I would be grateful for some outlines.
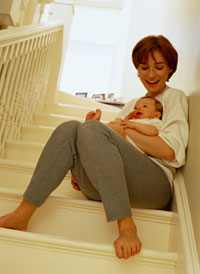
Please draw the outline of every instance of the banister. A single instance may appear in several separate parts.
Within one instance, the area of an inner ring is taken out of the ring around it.
[[[0,156],[4,157],[5,145],[7,139],[20,139],[20,134],[22,123],[31,124],[33,121],[33,117],[34,113],[42,111],[46,103],[53,103],[57,88],[57,84],[62,56],[63,30],[63,25],[61,21],[53,21],[38,25],[32,25],[14,28],[1,31],[0,40]]]

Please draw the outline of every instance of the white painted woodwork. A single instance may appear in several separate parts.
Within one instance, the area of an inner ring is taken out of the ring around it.
[[[0,249],[2,256],[1,270],[10,270],[10,273],[20,273],[41,274],[45,273],[52,274],[56,273],[63,274],[67,272],[70,273],[79,273],[81,272],[90,274],[95,273],[99,274],[103,273],[107,274],[112,273],[120,274],[123,273],[130,274],[134,273],[141,274],[147,274],[151,273],[158,274],[174,274],[176,255],[172,253],[160,252],[146,250],[144,249],[141,254],[128,261],[118,260],[115,256],[111,245],[95,243],[91,243],[77,242],[57,237],[46,235],[37,235],[34,233],[30,233],[15,231],[11,231],[4,229],[0,229]],[[10,262],[10,257],[12,257],[12,265]]]
[[[42,143],[45,143],[52,133],[55,127],[36,126],[34,125],[22,125],[21,132],[21,140],[26,141]]]
[[[87,107],[68,104],[63,104],[59,103],[61,104],[47,105],[45,106],[44,111],[48,113],[53,113],[62,115],[66,115],[74,117],[78,116],[81,117],[85,117],[88,112],[91,111],[95,111],[97,108],[95,106]],[[108,120],[106,121],[114,120],[116,117],[119,111],[119,109],[115,107],[114,109],[112,108],[111,110],[107,109],[108,110],[104,109],[105,104],[102,104],[102,103],[97,107],[99,108],[103,111],[102,112],[101,120]]]
[[[0,249],[4,248],[3,256],[7,259],[9,249],[13,255],[16,249],[28,253],[27,259],[32,267],[30,255],[33,254],[35,260],[35,254],[34,250],[39,250],[46,265],[47,256],[53,253],[55,257],[51,265],[58,264],[62,271],[69,269],[77,270],[74,261],[78,260],[80,269],[87,264],[91,265],[95,257],[95,264],[101,264],[101,271],[108,273],[108,271],[116,271],[113,273],[121,273],[122,269],[126,270],[126,273],[149,273],[150,269],[154,273],[174,273],[177,254],[169,251],[168,248],[169,232],[173,222],[173,213],[167,212],[147,210],[134,210],[135,220],[140,231],[140,236],[143,242],[143,249],[141,254],[130,260],[126,263],[115,258],[112,242],[117,236],[116,223],[107,223],[102,203],[89,201],[77,200],[69,198],[55,197],[51,196],[40,209],[36,212],[31,221],[27,232],[10,231],[4,229],[0,229]],[[0,189],[0,214],[13,210],[21,200],[21,195],[17,194],[11,191]],[[90,268],[89,273],[94,273],[94,268]],[[12,251],[8,248],[12,243]],[[16,257],[15,263],[21,258]],[[65,263],[62,255],[65,254]],[[40,271],[39,267],[34,269]],[[147,229],[149,233],[145,233]],[[50,265],[52,260],[49,260]]]
[[[181,231],[182,252],[180,252],[180,240],[178,241],[179,243],[179,256],[181,253],[184,255],[185,271],[188,274],[192,273],[196,274],[200,273],[200,268],[198,256],[197,247],[195,240],[193,227],[191,215],[190,210],[184,179],[181,170],[179,170],[176,175],[174,182],[174,190],[175,194],[174,194],[176,198],[177,210],[179,214],[179,234]],[[177,232],[176,235],[178,236]]]
[[[116,107],[100,103],[97,101],[91,99],[78,96],[72,95],[73,94],[68,94],[58,90],[56,94],[56,100],[55,98],[56,103],[67,104],[78,106],[83,106],[89,108],[100,108],[104,110],[108,110],[110,111],[112,110],[114,112],[119,111]]]
[[[19,21],[20,14],[20,10],[21,0],[14,0],[16,1],[10,0],[3,1],[5,0],[1,1],[0,10],[0,25],[4,27],[12,26],[16,25]]]
[[[34,113],[42,110],[47,101],[52,103],[54,98],[55,90],[58,85],[54,75],[59,75],[51,70],[52,66],[56,69],[57,65],[61,63],[61,55],[62,41],[63,25],[59,22],[52,22],[47,24],[34,26],[22,27],[1,31],[0,42],[0,54],[1,58],[0,67],[1,72],[0,79],[0,118],[1,122],[0,133],[0,152],[3,156],[5,143],[8,138],[16,139],[20,139],[20,130],[23,123],[31,124],[33,120],[33,115]],[[54,83],[51,82],[53,78]]]
[[[0,159],[0,187],[11,189],[19,191],[24,192],[27,187],[29,183],[35,168],[36,163],[32,163],[16,161],[10,160]],[[75,191],[72,186],[70,180],[71,182],[71,173],[69,172],[65,177],[58,188],[53,192],[53,195],[62,196],[66,196],[78,199],[86,199],[84,195],[79,191]]]

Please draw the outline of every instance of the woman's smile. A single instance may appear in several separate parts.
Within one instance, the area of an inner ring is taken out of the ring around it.
[[[172,70],[169,67],[165,59],[162,54],[159,50],[155,50],[152,54],[149,54],[148,58],[148,62],[144,64],[140,64],[138,68],[138,73],[141,81],[148,92],[148,95],[154,97],[159,94],[163,91],[166,85],[166,82],[168,78],[169,74]]]

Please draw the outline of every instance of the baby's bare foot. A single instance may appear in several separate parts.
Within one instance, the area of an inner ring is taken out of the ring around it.
[[[95,119],[94,117],[94,119],[99,121],[101,117],[102,113],[103,112],[99,109],[96,109]]]

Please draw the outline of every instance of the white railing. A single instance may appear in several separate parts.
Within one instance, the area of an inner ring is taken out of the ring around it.
[[[23,123],[30,124],[32,123],[34,113],[41,111],[46,103],[53,103],[55,94],[57,88],[57,84],[62,55],[62,47],[63,27],[62,22],[52,21],[48,23],[40,25],[35,25],[5,30],[0,32],[0,150],[1,158],[4,154],[4,149],[7,138],[15,139],[19,139],[21,126]]]

